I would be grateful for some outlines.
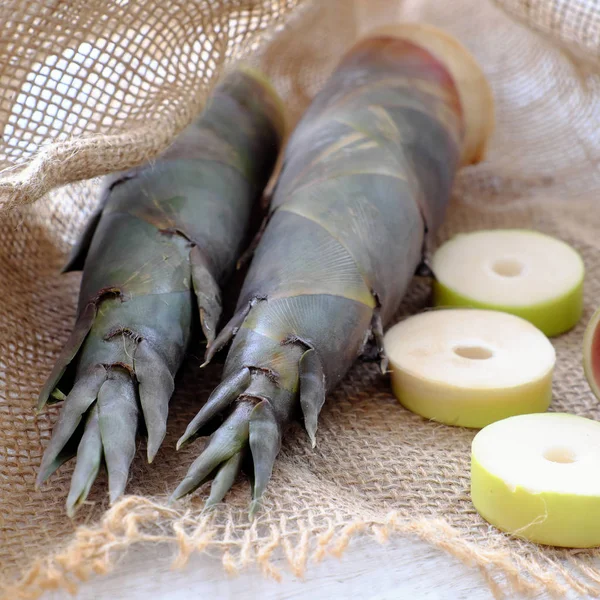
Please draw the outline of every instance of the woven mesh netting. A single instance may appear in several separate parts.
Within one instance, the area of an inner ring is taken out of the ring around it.
[[[152,159],[195,117],[222,70],[242,58],[265,71],[285,100],[292,126],[358,33],[390,20],[423,20],[441,26],[459,38],[477,57],[492,85],[497,107],[497,124],[486,162],[460,171],[447,221],[437,241],[459,232],[498,227],[531,227],[559,237],[579,249],[587,266],[584,319],[574,331],[553,340],[558,356],[552,409],[600,419],[600,410],[584,379],[581,364],[581,333],[600,296],[600,5],[592,0],[462,0],[450,3],[422,0],[358,2],[339,0],[203,0],[162,3],[157,0],[13,0],[0,6],[0,168],[0,327],[0,579],[6,598],[32,598],[53,587],[72,588],[78,579],[107,570],[125,548],[146,541],[176,541],[180,566],[193,550],[217,553],[231,572],[258,561],[266,574],[278,577],[270,558],[283,552],[295,574],[331,553],[341,553],[353,535],[367,535],[379,540],[398,534],[418,536],[481,570],[495,594],[575,591],[600,596],[599,552],[544,548],[500,534],[477,515],[469,499],[469,451],[474,432],[428,422],[404,410],[392,397],[388,381],[373,364],[358,363],[327,401],[320,420],[318,448],[312,450],[299,426],[286,437],[261,514],[254,522],[247,521],[248,485],[242,478],[223,505],[209,514],[202,513],[205,491],[170,507],[165,501],[197,454],[195,445],[176,454],[175,442],[219,378],[219,364],[201,371],[194,355],[185,363],[172,404],[168,435],[154,464],[147,466],[142,442],[133,464],[127,496],[109,509],[103,474],[74,521],[65,516],[64,506],[73,466],[67,463],[40,491],[34,487],[36,471],[58,412],[53,408],[36,417],[35,399],[73,325],[80,274],[58,275],[67,253],[98,201],[96,177]],[[430,302],[429,284],[416,279],[397,318],[419,311]]]

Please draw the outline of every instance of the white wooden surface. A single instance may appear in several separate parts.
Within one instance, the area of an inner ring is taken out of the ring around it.
[[[198,598],[214,600],[247,600],[261,599],[293,600],[307,598],[314,600],[337,598],[380,600],[494,600],[478,572],[463,565],[454,559],[422,542],[406,539],[397,539],[382,547],[371,540],[355,540],[340,559],[329,557],[317,565],[310,565],[304,582],[286,573],[281,583],[267,579],[255,569],[248,570],[235,577],[226,576],[218,560],[204,555],[195,555],[184,570],[170,571],[170,550],[164,546],[132,549],[113,573],[83,584],[75,600],[189,600]],[[72,597],[64,593],[52,593],[45,596],[43,600],[64,600]],[[539,595],[538,600],[547,599]],[[574,594],[571,598],[582,598]]]

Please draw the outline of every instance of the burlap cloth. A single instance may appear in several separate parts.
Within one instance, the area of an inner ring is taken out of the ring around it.
[[[388,380],[372,365],[358,363],[323,409],[315,451],[299,426],[285,440],[260,517],[250,525],[246,512],[249,496],[247,481],[237,484],[224,507],[203,516],[203,492],[170,508],[164,503],[202,444],[175,453],[175,441],[219,377],[218,364],[200,373],[197,357],[191,357],[181,376],[172,405],[168,437],[153,466],[145,464],[143,446],[134,463],[128,496],[107,512],[106,480],[101,476],[74,523],[65,516],[64,505],[73,465],[66,465],[41,491],[34,488],[35,473],[58,410],[34,416],[35,398],[73,324],[79,274],[57,275],[64,257],[96,201],[93,181],[56,190],[57,186],[152,158],[195,114],[223,66],[244,55],[267,71],[288,103],[292,124],[358,31],[391,18],[420,19],[444,26],[471,48],[489,77],[497,100],[497,127],[487,162],[463,171],[457,179],[449,220],[440,237],[484,227],[532,227],[561,237],[582,252],[587,268],[585,318],[576,330],[555,340],[558,358],[552,410],[569,411],[600,420],[600,409],[584,381],[581,364],[582,331],[600,297],[600,6],[597,0],[507,0],[415,1],[369,0],[367,11],[348,0],[207,0],[167,2],[156,0],[15,0],[3,2],[0,11],[0,119],[4,134],[0,144],[0,200],[4,207],[38,201],[1,214],[0,233],[0,557],[2,583],[6,598],[33,598],[54,587],[72,588],[79,579],[107,570],[125,548],[145,540],[172,540],[179,566],[193,550],[219,554],[227,571],[235,571],[257,561],[268,575],[279,576],[270,559],[282,552],[294,573],[302,574],[312,561],[343,552],[352,537],[361,533],[382,541],[395,534],[416,535],[482,571],[495,593],[575,590],[600,596],[599,551],[554,550],[511,539],[484,523],[469,501],[469,449],[474,432],[430,423],[404,410],[391,395]],[[398,317],[422,309],[429,301],[429,284],[416,280]]]

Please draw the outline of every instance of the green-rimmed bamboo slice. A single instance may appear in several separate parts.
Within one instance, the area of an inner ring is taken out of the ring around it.
[[[448,309],[426,312],[409,318],[389,329],[384,338],[385,350],[390,363],[393,392],[404,407],[424,417],[450,425],[478,428],[513,415],[545,411],[551,402],[552,378],[556,352],[547,337],[529,322],[507,313],[474,309]]]
[[[568,414],[548,413],[516,416],[490,425],[476,435],[472,444],[471,495],[475,507],[485,520],[504,531],[543,544],[568,547],[591,547],[600,545],[600,479],[596,476],[600,459],[600,422]]]
[[[556,336],[573,328],[581,318],[583,307],[584,264],[580,255],[572,247],[560,240],[535,231],[525,230],[486,230],[458,235],[441,246],[433,256],[432,267],[436,277],[434,285],[434,302],[436,306],[458,306],[499,310],[519,316],[531,322],[548,336]]]

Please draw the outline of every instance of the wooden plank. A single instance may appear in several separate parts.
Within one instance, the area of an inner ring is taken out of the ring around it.
[[[233,578],[225,573],[218,559],[204,555],[194,555],[185,569],[174,571],[170,569],[173,550],[164,545],[133,548],[110,575],[92,580],[82,586],[75,600],[188,600],[199,598],[244,600],[257,598],[282,600],[347,598],[371,600],[413,599],[418,600],[494,600],[479,572],[462,564],[458,561],[422,542],[409,539],[396,539],[383,546],[366,539],[356,539],[340,559],[330,556],[317,565],[310,564],[304,582],[285,571],[282,583],[266,578],[254,567]],[[43,600],[65,600],[66,594],[53,593],[45,595]],[[285,559],[279,558],[273,561],[280,569],[285,570]],[[548,596],[542,595],[537,600],[545,600]]]

